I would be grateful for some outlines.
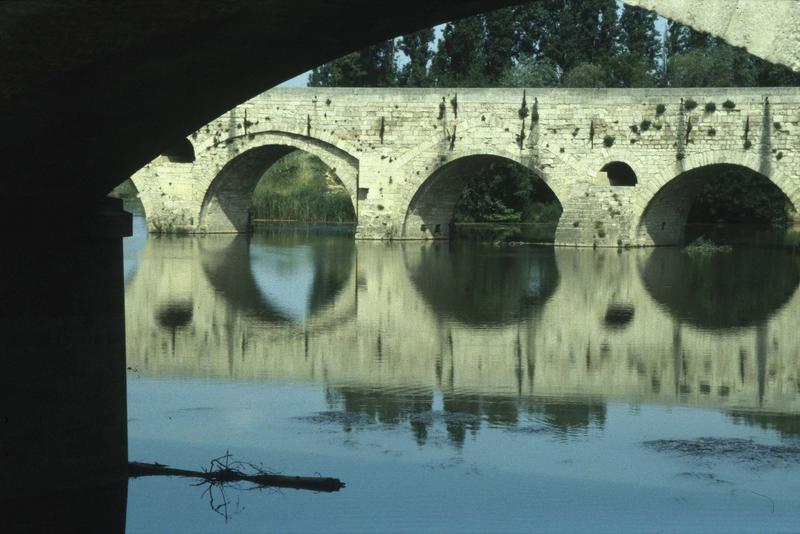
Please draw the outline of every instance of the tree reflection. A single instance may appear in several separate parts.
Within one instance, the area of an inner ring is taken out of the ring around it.
[[[442,392],[442,412],[434,410],[434,391],[388,391],[378,388],[349,387],[328,388],[326,395],[331,411],[306,418],[310,422],[321,424],[339,424],[345,432],[379,426],[399,427],[407,424],[418,446],[425,446],[434,433],[444,431],[448,443],[454,448],[462,449],[468,435],[476,436],[483,426],[515,432],[540,432],[554,434],[566,439],[591,427],[604,428],[606,417],[606,404],[600,401],[574,401],[494,395]]]
[[[800,415],[792,414],[779,414],[738,411],[734,411],[729,414],[735,423],[750,426],[755,426],[765,430],[773,430],[778,432],[783,439],[790,438],[796,439],[800,437]]]

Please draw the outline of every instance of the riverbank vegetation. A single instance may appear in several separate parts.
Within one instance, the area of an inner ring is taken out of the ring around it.
[[[319,222],[335,223],[353,222],[355,218],[352,202],[348,193],[332,170],[315,156],[299,150],[286,155],[266,170],[253,193],[252,208],[252,220],[275,221]]]

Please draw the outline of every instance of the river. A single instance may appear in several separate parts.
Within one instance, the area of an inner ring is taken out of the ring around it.
[[[125,241],[126,319],[128,367],[129,458],[197,470],[224,453],[287,474],[336,476],[348,485],[335,494],[226,488],[227,515],[218,489],[192,485],[192,480],[163,478],[131,479],[128,492],[128,532],[400,531],[660,531],[790,532],[800,526],[800,256],[785,251],[739,248],[727,253],[694,256],[678,249],[600,250],[498,245],[473,242],[356,242],[347,234],[298,231],[259,232],[251,236],[147,237],[141,217],[135,219],[136,234]]]

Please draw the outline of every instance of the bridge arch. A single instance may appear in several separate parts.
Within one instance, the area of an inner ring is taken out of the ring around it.
[[[465,173],[473,174],[472,169],[500,161],[512,162],[533,171],[553,194],[561,207],[566,193],[560,190],[534,163],[534,158],[529,155],[522,155],[519,150],[505,149],[497,147],[484,147],[480,149],[453,151],[434,160],[420,158],[406,165],[406,176],[426,176],[417,188],[410,191],[402,202],[404,216],[401,228],[401,238],[412,239],[436,239],[449,237],[449,226],[452,221],[457,203],[466,185],[464,178]]]
[[[671,169],[665,169],[654,175],[647,188],[643,188],[633,201],[633,212],[635,216],[633,227],[635,244],[644,246],[683,245],[685,227],[692,205],[704,182],[702,175],[704,171],[732,169],[746,169],[759,175],[779,189],[795,209],[800,207],[800,179],[787,173],[774,162],[770,162],[767,155],[750,154],[743,152],[714,152],[688,156]]]
[[[208,149],[207,154],[203,154],[195,164],[196,193],[199,201],[198,230],[208,233],[234,233],[246,231],[249,217],[252,194],[264,171],[282,157],[296,150],[301,150],[317,157],[334,172],[347,190],[357,217],[358,160],[340,148],[315,138],[286,132],[270,131],[229,138]]]

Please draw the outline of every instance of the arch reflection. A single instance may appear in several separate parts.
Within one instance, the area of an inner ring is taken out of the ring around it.
[[[552,297],[559,284],[559,275],[554,250],[550,248],[532,248],[524,252],[495,247],[489,244],[465,241],[454,241],[424,245],[405,245],[404,250],[404,259],[414,286],[438,315],[469,325],[486,326],[507,324],[530,316],[536,308],[541,308]]]
[[[353,271],[355,258],[355,245],[349,236],[318,236],[288,232],[217,238],[209,236],[201,242],[201,263],[205,273],[214,290],[225,298],[232,307],[241,309],[248,315],[267,322],[302,322],[331,304],[339,294]],[[224,245],[218,246],[220,240]]]
[[[707,255],[687,253],[681,250],[660,248],[653,251],[640,267],[640,275],[649,294],[665,309],[677,319],[701,328],[716,330],[749,327],[766,321],[785,305],[796,291],[800,280],[800,265],[796,256],[781,250],[737,250],[735,254],[720,253]]]

